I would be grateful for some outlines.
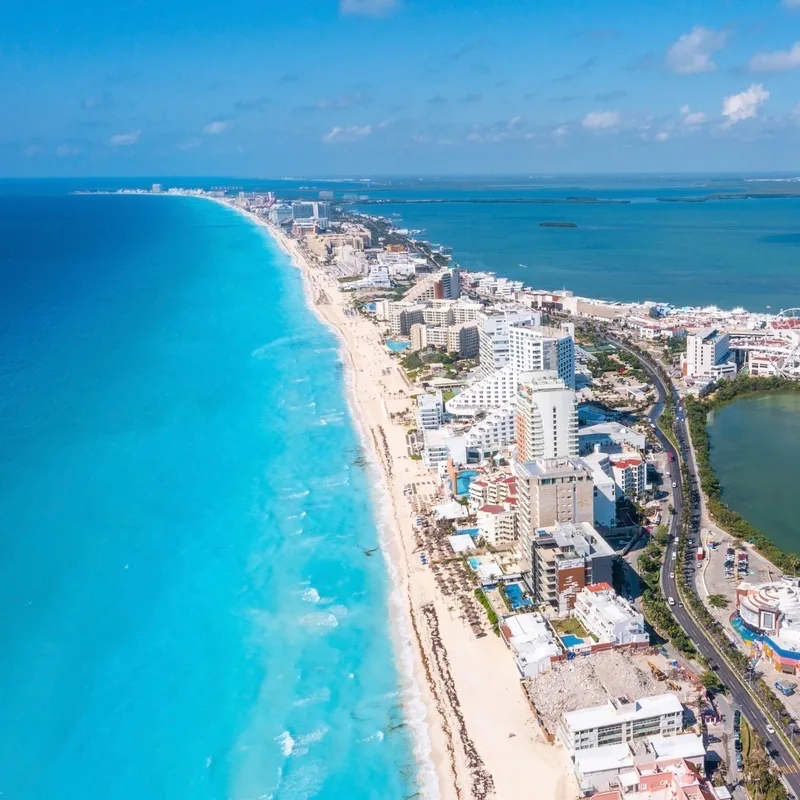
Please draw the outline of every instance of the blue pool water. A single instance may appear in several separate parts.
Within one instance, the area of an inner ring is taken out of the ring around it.
[[[476,557],[471,557],[467,559],[470,566],[473,570],[477,570],[480,566],[480,559]]]
[[[387,339],[385,343],[387,348],[393,352],[401,352],[407,349],[411,346],[410,342],[406,342],[395,340]]]
[[[509,600],[511,601],[512,609],[517,610],[523,608],[531,607],[533,605],[532,600],[528,597],[523,596],[523,592],[521,586],[516,583],[510,583],[505,585],[505,590]]]
[[[379,544],[370,493],[375,479],[354,463],[361,446],[349,418],[336,340],[305,307],[300,277],[265,233],[228,209],[197,199],[123,196],[3,196],[0,191],[0,498],[4,528],[0,575],[0,709],[0,792],[6,798],[240,800],[271,797],[275,800],[403,798],[416,794],[420,784],[404,690],[389,635],[389,584],[383,559],[362,555]]]
[[[456,534],[460,535],[465,534],[470,535],[473,539],[477,539],[479,534],[480,528],[468,528],[466,529],[460,529],[456,530]]]
[[[560,637],[565,647],[570,648],[577,647],[583,645],[585,640],[578,637],[573,634],[567,634]]]
[[[460,496],[468,494],[470,484],[473,478],[477,476],[479,472],[472,470],[468,470],[458,473],[456,480],[456,494]]]

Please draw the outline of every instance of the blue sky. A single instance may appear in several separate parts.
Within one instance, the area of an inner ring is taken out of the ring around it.
[[[5,5],[0,30],[0,78],[4,109],[0,126],[0,176],[156,175],[241,175],[251,176],[565,172],[800,171],[800,0],[582,0],[308,0],[290,3],[277,0],[119,0],[111,4],[85,0],[31,0]]]

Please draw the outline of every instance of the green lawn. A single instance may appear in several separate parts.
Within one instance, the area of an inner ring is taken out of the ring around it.
[[[570,619],[558,620],[552,620],[552,625],[560,635],[569,635],[571,634],[583,639],[589,638],[589,635],[578,620],[574,618],[568,618]]]

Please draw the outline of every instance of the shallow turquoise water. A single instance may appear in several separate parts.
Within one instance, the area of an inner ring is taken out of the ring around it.
[[[712,465],[723,487],[723,497],[728,504],[771,538],[782,548],[800,554],[800,494],[795,488],[798,472],[798,455],[800,451],[800,395],[788,392],[738,400],[714,412],[709,421]]]
[[[405,798],[417,790],[417,770],[389,628],[389,580],[381,554],[366,556],[379,542],[371,495],[372,477],[353,463],[361,447],[348,415],[335,339],[305,308],[299,276],[265,235],[233,212],[201,200],[130,197],[40,197],[0,199],[0,414],[0,507],[4,516],[0,565],[0,709],[0,793],[7,798],[188,798]]]

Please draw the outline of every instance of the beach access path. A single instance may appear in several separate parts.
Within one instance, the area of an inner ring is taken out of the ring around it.
[[[421,463],[408,457],[405,426],[391,417],[415,410],[406,378],[384,345],[376,324],[353,310],[352,296],[341,291],[338,282],[322,267],[312,263],[295,241],[253,214],[241,212],[269,230],[303,276],[307,302],[320,319],[338,335],[349,384],[351,408],[357,428],[380,471],[381,489],[375,498],[385,530],[383,545],[403,599],[402,615],[393,636],[399,654],[405,646],[412,649],[415,679],[425,706],[431,752],[418,754],[434,764],[441,799],[517,798],[571,800],[577,796],[577,788],[564,748],[547,743],[526,701],[512,656],[500,637],[492,635],[476,639],[470,627],[449,609],[447,599],[438,592],[430,567],[421,564],[415,545],[412,510],[403,488],[412,483],[430,483],[431,476]]]

